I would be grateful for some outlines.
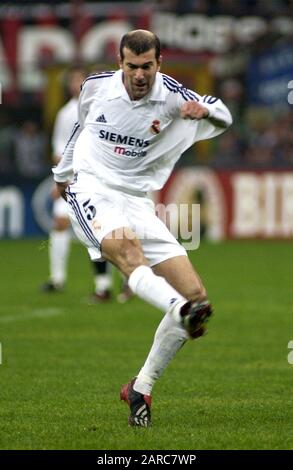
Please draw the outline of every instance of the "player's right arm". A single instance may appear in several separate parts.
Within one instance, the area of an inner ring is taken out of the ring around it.
[[[68,182],[72,179],[73,173],[73,152],[75,143],[82,129],[80,122],[76,122],[74,126],[70,137],[67,143],[63,152],[62,157],[60,161],[57,166],[52,169],[56,183],[64,183]]]
[[[72,179],[73,175],[73,153],[75,144],[82,130],[83,130],[85,121],[95,89],[96,83],[95,85],[96,80],[85,80],[82,86],[79,98],[78,111],[78,122],[75,123],[70,137],[63,151],[61,159],[57,166],[52,169],[54,175],[54,179],[61,194],[64,198],[64,192],[66,187]]]
[[[64,112],[64,108],[62,108],[57,114],[54,125],[52,136],[52,160],[55,166],[56,165],[57,165],[61,159],[62,155],[66,142],[64,141],[64,137],[66,126],[64,126],[65,117]]]

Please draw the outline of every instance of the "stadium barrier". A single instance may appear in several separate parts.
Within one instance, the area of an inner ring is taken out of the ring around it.
[[[162,190],[154,194],[153,198],[159,210],[165,206],[178,212],[176,207],[182,205],[186,210],[186,203],[192,208],[196,204],[200,204],[201,224],[204,229],[202,233],[210,240],[217,240],[247,238],[289,239],[293,237],[293,171],[217,171],[203,167],[186,167],[175,172]],[[43,180],[0,180],[0,238],[9,238],[14,239],[44,235],[50,230],[52,219],[51,215],[52,203],[50,195],[52,187],[52,177],[50,176]]]

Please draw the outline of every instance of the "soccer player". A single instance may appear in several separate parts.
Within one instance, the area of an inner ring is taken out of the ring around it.
[[[79,121],[75,127],[63,158],[53,172],[61,194],[66,198],[70,207],[70,217],[77,235],[87,247],[92,259],[103,257],[113,263],[127,278],[131,290],[141,298],[165,312],[164,316],[156,331],[153,344],[145,363],[135,378],[121,388],[120,396],[130,407],[129,424],[147,427],[151,422],[151,393],[154,383],[161,375],[176,353],[188,339],[197,338],[203,334],[212,311],[203,283],[188,258],[186,251],[171,234],[165,225],[156,217],[153,203],[147,196],[148,191],[160,189],[164,185],[180,155],[196,141],[217,136],[232,124],[231,114],[221,100],[210,96],[202,96],[186,88],[170,77],[160,72],[161,59],[159,38],[150,31],[136,30],[128,33],[121,38],[119,60],[120,70],[90,76],[83,84],[79,102]],[[72,170],[76,173],[73,182],[68,184]]]
[[[67,268],[70,244],[71,244],[71,231],[67,205],[56,189],[51,193],[54,199],[53,206],[53,228],[50,233],[49,240],[49,255],[50,277],[49,281],[42,285],[43,292],[58,292],[63,290],[67,277]],[[86,77],[86,72],[82,69],[77,67],[71,69],[68,75],[68,90],[71,98],[58,112],[55,120],[52,139],[53,155],[55,165],[61,160],[62,154],[70,137],[72,129],[78,117],[78,98],[81,85]],[[91,302],[98,302],[110,299],[110,291],[112,282],[112,278],[109,267],[106,262],[100,262],[92,262],[94,274],[95,291],[91,297]]]

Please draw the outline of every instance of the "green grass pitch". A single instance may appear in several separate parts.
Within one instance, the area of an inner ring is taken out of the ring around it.
[[[162,313],[137,298],[122,306],[114,301],[101,305],[89,305],[87,300],[92,287],[91,270],[85,249],[76,243],[72,247],[67,288],[65,294],[42,294],[38,288],[47,277],[47,252],[45,243],[39,240],[22,241],[0,241],[1,274],[0,337],[2,360],[0,367],[0,449],[157,449],[161,450],[236,449],[293,449],[293,416],[292,395],[293,365],[288,364],[288,344],[293,338],[292,277],[292,244],[288,242],[243,241],[214,244],[204,243],[190,256],[207,287],[216,312],[205,337],[187,344],[178,354],[155,387],[153,395],[153,427],[146,429],[132,429],[127,426],[128,407],[118,399],[120,386],[135,375],[143,363]]]

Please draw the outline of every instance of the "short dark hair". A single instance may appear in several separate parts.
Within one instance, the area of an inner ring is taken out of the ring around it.
[[[123,36],[120,43],[120,56],[122,61],[124,59],[124,55],[123,51],[124,47],[125,47],[137,55],[139,55],[152,49],[155,49],[155,55],[157,62],[159,59],[161,51],[161,47],[159,38],[153,33],[149,31],[141,30],[136,30],[128,33]]]

